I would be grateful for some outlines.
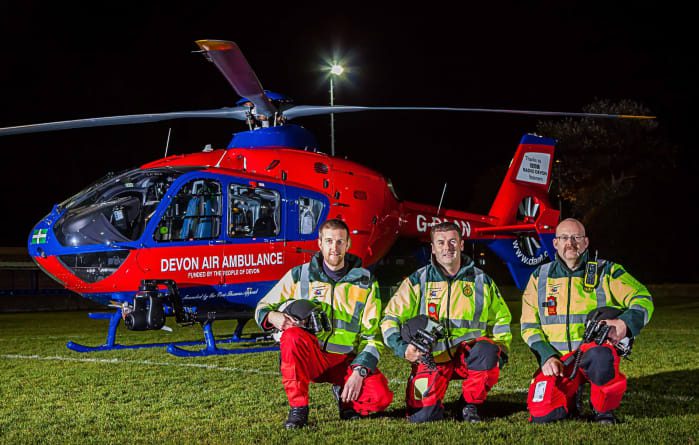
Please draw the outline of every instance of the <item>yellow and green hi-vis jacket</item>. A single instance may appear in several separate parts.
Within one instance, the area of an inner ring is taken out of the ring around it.
[[[383,345],[378,335],[381,305],[378,285],[371,272],[361,267],[361,260],[354,255],[346,254],[345,261],[349,268],[347,274],[336,282],[330,279],[323,270],[322,256],[319,251],[312,258],[310,262],[293,268],[279,281],[257,305],[255,315],[256,322],[264,328],[263,323],[268,313],[277,309],[286,301],[294,299],[308,299],[319,304],[327,314],[332,326],[332,332],[321,332],[317,334],[320,346],[326,352],[342,354],[357,354],[352,364],[363,366],[373,371],[378,363]]]
[[[447,362],[460,343],[484,336],[491,338],[507,352],[512,338],[510,328],[511,314],[496,285],[483,271],[475,267],[472,260],[464,255],[462,259],[462,267],[454,277],[446,278],[443,269],[432,258],[432,264],[419,269],[404,280],[388,304],[381,322],[381,329],[385,343],[393,350],[396,355],[402,358],[408,345],[401,337],[400,328],[407,321],[419,315],[427,315],[437,319],[445,328],[447,335],[433,346],[432,353],[436,362]]]
[[[596,288],[584,289],[585,265],[590,254],[586,251],[581,257],[580,267],[572,272],[557,254],[555,261],[541,265],[532,274],[523,295],[521,323],[521,334],[523,339],[537,357],[541,365],[552,356],[560,356],[576,349],[580,344],[584,334],[586,315],[598,307],[611,306],[625,311],[618,317],[626,323],[630,335],[635,337],[648,322],[653,314],[654,306],[648,289],[633,277],[620,265],[610,261],[598,260],[598,283]]]

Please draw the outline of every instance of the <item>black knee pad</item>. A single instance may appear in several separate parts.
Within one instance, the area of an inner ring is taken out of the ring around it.
[[[612,352],[609,348],[600,346],[592,348],[583,353],[581,366],[591,383],[598,385],[604,385],[613,379],[615,374],[614,365],[614,357]]]
[[[538,423],[540,424],[554,422],[562,420],[567,417],[567,413],[564,407],[558,407],[550,413],[545,416],[539,417],[530,417],[530,423]]]
[[[467,367],[472,370],[490,370],[498,365],[498,346],[492,343],[485,341],[479,341],[474,344],[469,353],[466,362]]]
[[[444,419],[444,409],[440,401],[436,405],[428,406],[415,410],[410,410],[410,414],[408,417],[408,421],[411,423],[421,423],[435,421]]]

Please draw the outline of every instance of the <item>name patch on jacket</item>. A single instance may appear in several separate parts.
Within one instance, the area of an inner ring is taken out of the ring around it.
[[[322,285],[318,287],[313,287],[310,292],[311,296],[316,297],[323,296],[327,288],[328,287]]]
[[[440,299],[440,296],[441,288],[431,288],[428,292],[428,298],[431,299]]]

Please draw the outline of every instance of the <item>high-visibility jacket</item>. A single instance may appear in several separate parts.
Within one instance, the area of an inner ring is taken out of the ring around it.
[[[584,285],[585,265],[590,254],[586,251],[581,257],[580,266],[573,272],[557,254],[554,261],[540,266],[533,272],[523,295],[521,323],[521,334],[523,339],[537,357],[541,365],[552,356],[560,356],[578,348],[583,338],[587,314],[598,307],[609,306],[625,310],[619,317],[627,326],[630,335],[635,337],[648,322],[653,314],[654,306],[648,289],[627,272],[621,265],[605,260],[598,260],[598,285],[594,288],[585,289]]]
[[[446,328],[446,338],[439,340],[433,347],[432,354],[438,363],[449,361],[460,343],[485,336],[492,339],[507,352],[512,337],[510,329],[511,314],[496,285],[490,277],[474,266],[474,262],[466,256],[462,256],[462,267],[454,277],[447,278],[442,269],[433,258],[431,264],[419,269],[404,280],[386,307],[381,326],[384,341],[398,356],[402,358],[408,345],[401,337],[400,328],[406,321],[419,315],[427,315],[437,320]]]
[[[383,345],[378,337],[381,305],[378,285],[371,272],[361,267],[361,260],[354,255],[346,254],[345,262],[349,264],[349,270],[346,275],[336,282],[329,278],[323,269],[322,256],[319,251],[310,262],[290,269],[256,306],[255,317],[257,323],[264,328],[263,323],[268,313],[278,309],[285,301],[295,299],[307,299],[319,304],[326,313],[331,323],[332,332],[319,332],[317,335],[322,351],[341,354],[357,354],[352,364],[363,366],[373,371],[378,363]]]

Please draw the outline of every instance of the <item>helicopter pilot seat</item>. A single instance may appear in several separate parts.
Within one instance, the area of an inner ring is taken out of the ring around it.
[[[215,212],[213,210],[215,203],[215,196],[200,195],[192,196],[185,211],[183,224],[180,233],[180,239],[206,239],[214,237]]]
[[[231,236],[242,236],[249,235],[251,231],[251,227],[250,227],[252,218],[250,210],[245,210],[239,202],[235,202],[231,210],[230,225],[230,231]]]
[[[253,236],[274,236],[276,233],[276,225],[272,213],[273,213],[271,208],[265,205],[260,208],[260,216],[255,222],[253,229]]]

